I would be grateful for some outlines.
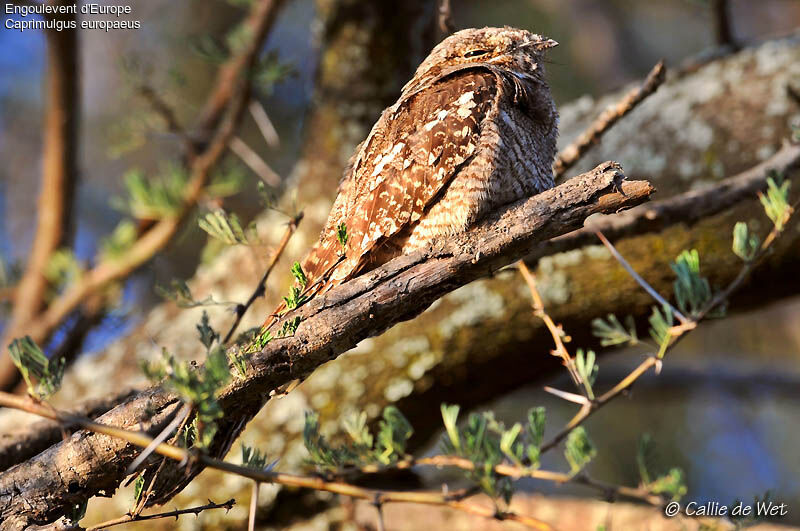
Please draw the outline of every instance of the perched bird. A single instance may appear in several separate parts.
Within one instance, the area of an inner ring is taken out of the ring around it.
[[[437,238],[462,231],[496,208],[553,187],[551,166],[555,155],[558,117],[543,68],[544,52],[558,44],[554,41],[518,28],[488,28],[459,30],[436,46],[404,87],[397,102],[385,110],[350,162],[320,240],[302,263],[311,294],[319,294],[398,255],[422,248]]]

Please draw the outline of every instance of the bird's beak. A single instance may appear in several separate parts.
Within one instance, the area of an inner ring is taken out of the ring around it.
[[[559,43],[556,41],[552,39],[547,39],[537,44],[537,48],[541,50],[545,50],[556,47]]]

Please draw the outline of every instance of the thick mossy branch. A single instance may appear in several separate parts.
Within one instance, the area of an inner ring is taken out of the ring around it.
[[[363,339],[380,333],[398,322],[414,317],[443,295],[478,278],[488,275],[526,255],[532,245],[581,227],[588,216],[597,213],[612,213],[646,201],[653,189],[646,181],[625,181],[619,165],[608,162],[551,190],[510,206],[471,230],[431,248],[401,257],[332,291],[284,317],[284,321],[303,318],[293,336],[273,341],[250,359],[252,368],[245,378],[233,382],[218,399],[225,413],[218,426],[220,435],[209,448],[211,452],[220,451],[261,408],[268,393],[295,379],[303,377],[325,362],[352,348]],[[0,518],[27,522],[48,521],[62,514],[67,508],[104,490],[114,489],[124,478],[124,470],[139,452],[124,442],[103,435],[80,433],[0,475]],[[151,433],[157,433],[168,424],[180,404],[175,397],[158,388],[151,388],[99,418],[103,424],[132,428],[141,425]],[[189,481],[200,469],[196,466],[190,475],[180,474],[179,483]]]

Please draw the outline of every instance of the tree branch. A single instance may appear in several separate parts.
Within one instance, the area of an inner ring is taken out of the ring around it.
[[[140,432],[118,429],[60,412],[45,404],[35,403],[31,399],[0,392],[0,404],[59,421],[75,422],[96,433],[118,438],[138,446],[152,448],[154,452],[178,462],[183,466],[190,467],[198,464],[227,473],[251,479],[257,482],[273,483],[290,486],[330,492],[354,498],[373,501],[376,505],[399,502],[444,506],[476,515],[499,520],[511,520],[533,528],[545,531],[553,529],[548,524],[537,519],[509,511],[503,511],[463,502],[464,498],[472,494],[436,492],[375,490],[337,480],[331,480],[317,476],[306,476],[274,471],[269,468],[262,469],[229,463],[198,452],[158,441]],[[133,521],[163,518],[166,513],[156,515],[142,516],[133,513],[88,529],[96,529]],[[169,516],[177,516],[194,510],[173,511]],[[209,501],[214,507],[202,506],[200,510],[220,507]],[[561,478],[560,474],[554,474],[555,478]]]
[[[225,412],[219,427],[220,436],[211,447],[211,453],[224,451],[250,418],[259,411],[270,392],[293,380],[302,378],[320,365],[353,347],[364,338],[376,335],[398,322],[412,318],[441,296],[473,280],[492,273],[524,256],[533,244],[578,228],[589,215],[600,212],[612,212],[644,202],[654,189],[645,181],[626,181],[617,164],[606,163],[553,189],[510,206],[466,233],[428,249],[397,258],[384,266],[351,281],[312,301],[284,319],[300,316],[303,320],[294,336],[275,340],[250,359],[251,367],[245,379],[236,381],[223,391],[219,400]],[[123,441],[101,435],[80,433],[0,475],[0,517],[37,521],[55,518],[69,505],[95,495],[99,490],[113,488],[124,478],[124,468],[135,458],[136,450]],[[141,425],[155,434],[166,425],[179,404],[178,399],[158,388],[151,388],[97,420],[105,425],[127,427]],[[190,480],[199,469],[187,477],[182,473],[180,481]]]
[[[36,231],[26,268],[16,288],[13,311],[2,338],[2,348],[21,335],[25,328],[37,315],[44,305],[48,282],[45,276],[45,271],[54,252],[64,245],[70,237],[72,205],[77,178],[78,128],[80,110],[78,50],[79,42],[77,30],[45,31],[46,42],[47,71],[42,175],[38,202]],[[19,380],[18,373],[9,356],[2,356],[0,360],[0,389],[12,390]],[[56,16],[74,20],[74,14]],[[56,4],[70,4],[59,0]]]
[[[250,43],[242,52],[232,57],[220,67],[214,87],[207,101],[200,120],[198,129],[203,136],[215,128],[221,119],[227,106],[235,94],[236,86],[242,76],[248,74],[254,63],[252,58],[257,56],[265,39],[276,19],[284,0],[260,0],[254,6],[247,19],[243,24],[245,30],[251,37]]]
[[[585,227],[566,235],[544,242],[524,259],[530,264],[545,256],[582,247],[596,242],[595,231],[601,231],[610,240],[614,241],[625,237],[661,231],[670,226],[680,223],[690,225],[719,213],[744,200],[750,200],[759,192],[766,189],[766,180],[771,171],[787,173],[800,166],[800,144],[786,144],[771,157],[755,166],[712,185],[679,194],[660,201],[651,202],[618,214],[589,221]]]
[[[37,343],[44,344],[62,321],[88,299],[111,283],[126,278],[149,260],[170,242],[201,197],[212,170],[224,154],[238,126],[249,101],[250,85],[246,79],[240,79],[240,74],[249,73],[256,60],[267,31],[275,17],[273,0],[262,0],[254,5],[245,24],[249,29],[255,30],[249,44],[238,54],[230,60],[229,65],[237,65],[236,75],[229,80],[224,96],[219,93],[220,80],[215,91],[209,99],[219,106],[212,138],[200,153],[189,152],[189,179],[184,190],[183,203],[175,215],[161,219],[144,231],[123,257],[103,261],[99,263],[63,292],[44,310],[26,314],[26,318],[15,321],[19,326],[9,327],[3,345],[7,344],[16,337],[28,335]],[[7,354],[0,359],[0,383],[6,374],[7,388],[13,388],[19,380],[19,374]],[[17,302],[28,300],[19,286],[17,290]],[[219,74],[220,78],[228,78],[232,71],[223,67]],[[40,207],[39,212],[49,212],[48,208]],[[71,149],[70,156],[75,156],[75,150]],[[57,32],[60,36],[66,32]]]

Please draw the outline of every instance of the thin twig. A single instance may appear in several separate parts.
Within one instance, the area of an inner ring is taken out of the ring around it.
[[[261,133],[267,146],[274,149],[280,147],[280,139],[277,131],[261,103],[255,99],[249,105],[249,111]]]
[[[659,374],[664,353],[670,350],[715,309],[724,304],[744,283],[758,264],[766,255],[771,247],[786,227],[797,205],[793,205],[786,211],[781,230],[775,224],[752,259],[746,261],[739,273],[724,289],[711,298],[701,310],[689,320],[685,318],[681,325],[671,327],[668,332],[672,337],[663,351],[657,356],[649,356],[612,388],[594,400],[582,405],[579,411],[559,433],[548,442],[541,446],[540,451],[543,453],[553,448],[566,437],[570,431],[582,423],[596,411],[627,390],[639,377],[652,368]],[[624,266],[627,264],[603,235],[598,233],[600,238]],[[651,295],[658,294],[643,280],[636,279]],[[625,268],[636,278],[636,274],[629,265]],[[681,315],[673,308],[674,315]],[[663,300],[658,296],[659,303]]]
[[[127,474],[133,474],[138,468],[152,453],[155,447],[167,439],[173,431],[177,430],[180,426],[184,424],[191,412],[192,408],[190,404],[185,404],[178,414],[175,417],[153,440],[128,467]]]
[[[159,465],[149,482],[147,489],[141,494],[139,502],[133,512],[134,516],[140,514],[145,508],[154,488],[159,475],[162,471],[167,461],[167,457],[163,457]],[[180,436],[187,423],[191,417],[191,415],[185,415],[182,422],[178,427],[170,443],[175,444]]]
[[[670,308],[671,312],[675,315],[680,322],[685,325],[689,323],[690,319],[685,316],[676,308],[665,299],[646,281],[636,272],[630,264],[602,233],[597,229],[595,233],[597,237],[606,247],[612,255],[641,287],[652,297],[664,307]]]
[[[419,492],[391,491],[370,489],[339,481],[329,481],[317,476],[304,476],[273,471],[265,469],[255,469],[230,463],[196,452],[165,443],[154,445],[156,453],[180,462],[198,462],[207,467],[266,483],[273,483],[335,493],[356,498],[383,503],[411,503],[444,506],[465,512],[490,518],[515,521],[536,529],[551,530],[551,525],[536,519],[512,512],[499,513],[491,509],[467,503],[446,494],[425,491]],[[28,398],[19,397],[8,393],[0,392],[0,406],[14,408],[57,421],[75,423],[88,430],[122,439],[132,444],[143,447],[149,446],[155,440],[144,432],[137,432],[105,425],[56,410],[48,405],[36,402]]]
[[[161,97],[152,87],[146,84],[139,85],[139,93],[150,105],[153,109],[164,121],[169,132],[178,136],[183,144],[186,160],[191,162],[196,155],[196,148],[193,142],[179,121],[173,108],[165,101]]]
[[[382,508],[382,505],[378,499],[373,504],[376,509],[377,515],[377,531],[385,531],[385,525]]]
[[[237,136],[230,141],[230,149],[267,185],[274,187],[278,187],[281,182],[281,177],[251,148],[239,137]]]
[[[248,526],[248,531],[255,531],[255,524],[259,493],[260,483],[255,480],[252,485],[251,493],[251,497],[249,509]]]
[[[222,343],[227,344],[231,339],[246,312],[258,298],[264,296],[266,289],[266,283],[271,273],[283,252],[291,237],[295,232],[303,217],[303,213],[301,212],[289,221],[287,228],[282,237],[277,247],[273,253],[267,268],[261,278],[258,285],[245,304],[237,306],[235,310],[236,316],[234,322],[225,337]]]
[[[727,0],[712,0],[710,5],[714,22],[714,28],[716,44],[719,46],[728,48],[732,51],[738,51],[740,47],[733,34],[732,22],[730,14],[730,2]]]
[[[649,73],[642,84],[628,92],[620,101],[604,110],[573,142],[559,152],[553,165],[553,173],[556,180],[560,179],[566,171],[570,169],[592,146],[599,142],[603,135],[618,121],[631,111],[648,96],[655,92],[665,79],[665,69],[663,61],[659,61]]]
[[[188,514],[192,514],[199,515],[202,511],[217,509],[225,509],[229,512],[236,503],[234,498],[222,503],[216,503],[209,500],[208,504],[191,508],[176,510],[149,515],[140,515],[128,514],[121,517],[88,527],[85,531],[98,531],[110,527],[127,523],[166,518],[176,518],[181,515]]]
[[[545,310],[534,276],[530,271],[524,261],[519,261],[518,266],[520,271],[527,284],[532,297],[534,312],[536,316],[543,320],[551,334],[556,347],[551,353],[556,356],[561,357],[564,365],[567,369],[574,383],[577,387],[581,388],[581,378],[578,372],[573,359],[566,349],[562,340],[564,333],[562,327],[556,324]]]

